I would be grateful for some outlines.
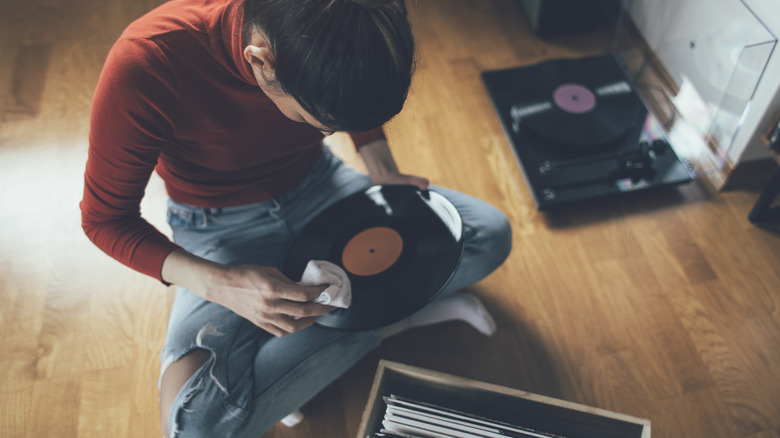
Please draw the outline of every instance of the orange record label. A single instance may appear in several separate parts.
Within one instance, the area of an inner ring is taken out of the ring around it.
[[[350,273],[360,276],[369,276],[379,274],[392,266],[399,258],[403,249],[403,239],[397,231],[387,227],[378,226],[361,231],[349,240],[342,251],[342,262],[344,266]]]

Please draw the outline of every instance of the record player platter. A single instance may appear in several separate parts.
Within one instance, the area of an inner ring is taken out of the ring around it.
[[[482,73],[482,78],[530,188],[538,209],[542,210],[609,195],[692,181],[692,174],[659,133],[660,123],[646,108],[616,60],[611,54],[577,59],[556,59],[529,66]]]

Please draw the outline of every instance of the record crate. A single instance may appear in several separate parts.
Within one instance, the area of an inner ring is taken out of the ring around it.
[[[432,405],[477,419],[489,419],[497,423],[511,425],[532,431],[527,434],[497,431],[495,435],[580,438],[650,438],[650,421],[626,415],[510,388],[455,376],[385,360],[381,360],[379,364],[363,415],[357,438],[373,438],[379,436],[408,436],[403,434],[381,434],[387,409],[384,397],[395,396],[405,399],[415,400],[425,405]],[[494,436],[487,433],[477,436]]]

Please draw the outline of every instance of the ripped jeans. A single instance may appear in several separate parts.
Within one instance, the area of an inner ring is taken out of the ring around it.
[[[256,438],[288,414],[299,408],[381,343],[382,329],[354,332],[337,331],[316,325],[280,338],[275,337],[225,308],[179,287],[170,317],[166,342],[161,355],[162,374],[170,364],[197,348],[204,348],[212,353],[210,358],[184,385],[175,400],[169,416],[170,436],[175,437],[206,437],[223,436]],[[217,209],[200,208],[169,201],[168,215],[175,241],[185,249],[199,256],[224,264],[253,264],[281,268],[287,251],[293,239],[311,219],[331,204],[371,185],[370,177],[347,167],[325,147],[322,154],[307,177],[282,195],[270,201],[246,206]],[[511,247],[511,230],[504,214],[480,200],[444,188],[430,187],[448,198],[460,212],[464,223],[464,253],[458,268],[444,293],[475,283],[497,268],[508,255]]]

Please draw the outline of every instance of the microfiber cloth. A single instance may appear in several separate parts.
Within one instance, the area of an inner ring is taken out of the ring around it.
[[[346,308],[350,306],[351,302],[351,284],[346,272],[336,265],[330,262],[322,260],[310,260],[303,273],[299,284],[306,285],[329,285],[313,302],[337,307]]]

